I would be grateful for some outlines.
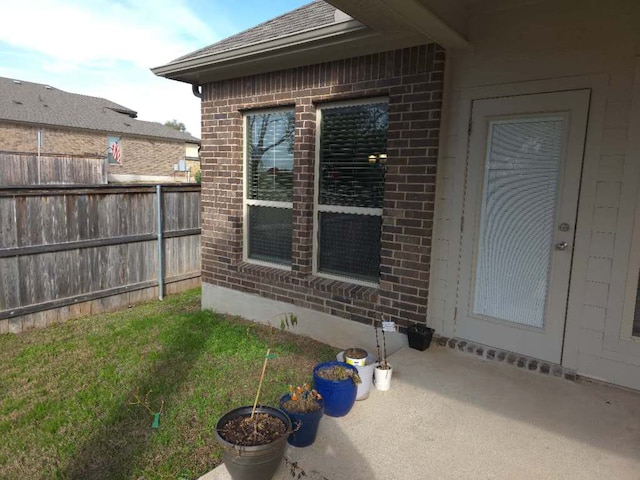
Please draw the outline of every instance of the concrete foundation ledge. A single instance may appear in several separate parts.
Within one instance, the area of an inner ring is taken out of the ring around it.
[[[255,322],[279,327],[284,316],[291,313],[297,316],[298,321],[297,326],[290,330],[294,333],[304,335],[339,348],[345,348],[356,346],[363,348],[371,352],[375,352],[376,346],[374,327],[287,303],[286,303],[202,282],[202,309],[209,309],[222,313],[241,316]],[[406,335],[398,332],[385,334],[388,356],[408,345]]]

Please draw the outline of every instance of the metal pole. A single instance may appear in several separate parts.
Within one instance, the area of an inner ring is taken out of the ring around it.
[[[42,131],[38,129],[37,136],[37,181],[39,186],[41,183],[41,159],[40,161],[41,153],[42,135]]]
[[[157,215],[157,237],[158,259],[158,287],[159,299],[163,301],[164,293],[164,270],[163,265],[164,261],[163,240],[163,226],[162,219],[163,215],[162,204],[162,194],[161,185],[156,185]]]

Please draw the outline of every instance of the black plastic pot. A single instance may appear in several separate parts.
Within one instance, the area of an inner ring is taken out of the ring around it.
[[[253,406],[244,406],[230,411],[221,417],[216,424],[215,436],[217,441],[224,446],[223,460],[233,480],[271,480],[283,458],[287,439],[291,431],[291,422],[286,413],[276,408],[265,406],[256,407],[256,413],[265,413],[273,416],[283,421],[287,430],[280,438],[269,444],[257,446],[239,446],[226,441],[220,436],[219,431],[229,421],[237,417],[250,417]]]
[[[407,329],[408,340],[410,348],[417,349],[415,350],[423,351],[429,348],[434,333],[434,329],[431,328],[424,325],[416,325],[409,326]]]

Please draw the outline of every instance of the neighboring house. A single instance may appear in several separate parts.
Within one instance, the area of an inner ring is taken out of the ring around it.
[[[137,112],[105,99],[66,92],[47,85],[0,77],[0,152],[38,153],[38,139],[40,134],[40,153],[44,155],[90,157],[104,158],[108,163],[109,181],[170,181],[187,178],[185,173],[174,174],[174,165],[189,159],[197,167],[196,160],[200,139],[154,122],[136,120]],[[112,148],[115,143],[115,156]]]
[[[256,318],[289,311],[315,324],[310,330],[343,329],[336,316],[367,324],[385,317],[403,326],[426,322],[440,334],[561,365],[584,375],[640,390],[640,308],[637,301],[640,263],[640,4],[634,0],[587,2],[576,0],[332,0],[318,1],[153,70],[157,74],[201,88],[203,124],[203,305]]]

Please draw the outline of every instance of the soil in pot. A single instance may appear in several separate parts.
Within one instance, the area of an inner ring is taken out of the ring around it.
[[[356,366],[365,366],[368,354],[367,351],[361,348],[349,348],[344,351],[344,356],[346,363]]]
[[[269,444],[275,441],[286,433],[287,429],[283,421],[268,414],[256,414],[252,420],[250,417],[236,417],[227,422],[221,429],[220,434],[224,440],[235,445],[244,446],[256,446]]]
[[[336,381],[340,381],[348,379],[353,379],[353,383],[356,384],[360,383],[360,379],[356,369],[356,371],[351,370],[345,367],[338,365],[332,365],[317,370],[316,374],[321,378],[327,380]]]

